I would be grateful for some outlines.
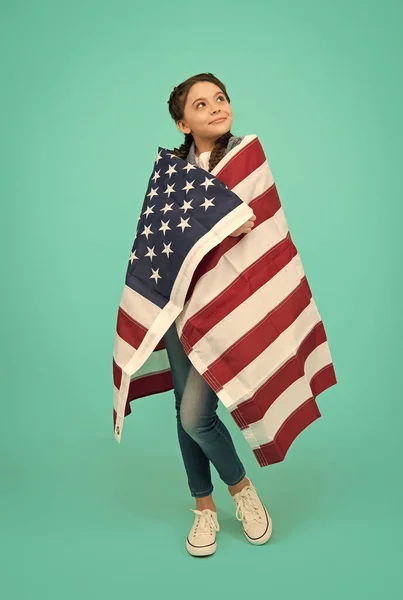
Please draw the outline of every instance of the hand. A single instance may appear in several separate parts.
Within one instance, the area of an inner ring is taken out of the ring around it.
[[[254,222],[256,219],[256,215],[253,214],[248,221],[241,226],[232,233],[229,235],[232,237],[236,237],[240,235],[245,234],[250,232],[254,226]]]

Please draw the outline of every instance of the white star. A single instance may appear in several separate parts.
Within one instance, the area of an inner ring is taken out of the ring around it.
[[[153,234],[153,232],[151,230],[151,225],[149,226],[144,226],[144,230],[141,234],[141,235],[145,235],[148,241],[148,235]]]
[[[169,179],[173,173],[177,173],[176,168],[175,170],[176,164],[174,165],[170,165],[169,164],[168,169],[165,173],[169,175]]]
[[[136,255],[136,251],[135,249],[132,253],[131,251],[130,259],[130,263],[132,264],[134,260],[139,260],[139,259]]]
[[[151,207],[147,206],[147,207],[146,211],[143,212],[144,216],[145,214],[147,218],[148,216],[148,215],[153,213],[153,210],[152,210],[155,206],[155,205]]]
[[[164,207],[159,211],[164,212],[164,216],[165,215],[167,211],[172,210],[173,203],[169,204],[166,203]]]
[[[210,185],[213,186],[214,186],[213,180],[206,177],[204,182],[199,185],[204,186],[205,186],[206,191]]]
[[[155,279],[155,282],[158,283],[158,279],[161,279],[161,276],[159,274],[159,268],[158,268],[155,270],[151,268],[153,274],[150,276],[150,280],[151,278]]]
[[[214,198],[213,198],[210,200],[209,201],[206,197],[205,200],[206,201],[199,206],[205,206],[205,212],[209,206],[215,206],[213,202]]]
[[[186,220],[181,217],[181,223],[178,224],[177,227],[181,227],[182,229],[182,234],[186,227],[191,227],[188,223],[188,221],[190,217],[186,219]]]
[[[191,181],[193,182],[188,182],[186,179],[186,184],[184,188],[181,189],[186,190],[186,194],[190,189],[194,189],[194,186],[191,184],[193,184],[195,180]]]
[[[168,194],[168,199],[170,196],[170,194],[175,192],[174,187],[175,183],[171,185],[167,184],[167,189],[163,192]]]
[[[166,154],[172,158],[177,158],[179,157],[172,153],[168,153]]]
[[[160,169],[157,173],[157,171],[154,171],[154,174],[152,178],[154,181],[155,184],[157,179],[158,178],[160,177],[159,172],[160,174]]]
[[[169,253],[173,253],[173,252],[170,248],[172,242],[168,243],[170,244],[165,244],[163,241],[164,249],[161,253],[161,254],[166,253],[168,258],[169,258]]]
[[[152,258],[156,256],[156,253],[155,255],[154,250],[155,246],[151,248],[150,249],[147,245],[148,253],[145,254],[145,257],[150,257],[151,262],[152,262]]]
[[[190,202],[184,201],[184,203],[182,207],[179,207],[184,210],[185,214],[186,213],[188,209],[193,209],[193,206],[192,208],[191,203],[193,200],[188,201]]]
[[[171,230],[168,225],[170,221],[169,219],[167,222],[163,222],[161,219],[161,223],[162,225],[159,229],[159,231],[163,231],[165,237],[165,234],[167,230]]]
[[[162,159],[161,152],[158,153],[155,163],[156,162],[157,165],[159,161],[160,160]]]
[[[188,162],[186,166],[182,169],[187,171],[187,173],[192,169],[196,169],[196,167],[190,163]]]
[[[149,196],[150,196],[150,200],[151,200],[153,196],[158,196],[157,190],[159,189],[158,187],[154,190],[152,187],[150,193],[146,195]]]

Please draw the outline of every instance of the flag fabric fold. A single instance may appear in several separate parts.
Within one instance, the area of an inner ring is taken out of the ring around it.
[[[310,424],[321,416],[316,400],[317,396],[337,382],[325,329],[310,289],[299,254],[292,240],[270,168],[258,137],[252,134],[246,136],[209,172],[177,157],[168,150],[160,147],[150,177],[128,263],[125,282],[118,310],[113,358],[113,421],[116,440],[120,441],[124,419],[131,411],[131,403],[136,399],[173,389],[173,381],[163,336],[174,321],[184,349],[190,360],[228,410],[245,437],[261,467],[282,461],[295,438]],[[253,215],[257,216],[251,233],[234,238],[229,235]]]

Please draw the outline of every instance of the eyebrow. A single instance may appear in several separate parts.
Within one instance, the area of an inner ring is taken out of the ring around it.
[[[203,98],[198,98],[192,102],[192,106],[195,102],[206,99],[202,97]],[[217,92],[214,95],[214,97],[220,94],[224,95],[223,94],[223,93],[221,90]]]

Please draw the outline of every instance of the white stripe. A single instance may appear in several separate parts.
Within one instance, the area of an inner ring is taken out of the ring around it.
[[[113,355],[114,359],[118,366],[122,368],[128,362],[135,351],[133,347],[124,340],[116,333],[115,339]]]
[[[249,332],[252,333],[257,324],[284,301],[301,283],[300,258],[297,254],[287,265],[264,285],[257,289],[254,294],[233,310],[213,327],[194,346],[193,351],[207,359],[209,365],[220,357],[224,352]],[[209,341],[213,339],[213,344]]]
[[[264,254],[286,237],[288,229],[283,209],[281,207],[274,215],[255,228],[221,257],[216,266],[201,277],[195,286],[192,296],[186,304],[180,316],[177,321],[179,334],[181,336],[185,322],[198,312],[226,290],[239,276],[243,271],[252,265]],[[301,263],[298,268],[302,277],[304,273]]]
[[[314,349],[308,356],[305,362],[304,369],[308,382],[324,367],[333,363],[328,341],[326,340]]]
[[[232,191],[240,197],[245,203],[249,204],[251,201],[260,196],[274,185],[274,181],[273,176],[267,161],[266,161],[253,171],[238,184],[232,188]]]
[[[280,334],[267,348],[232,379],[225,384],[224,389],[217,394],[230,411],[241,402],[249,398],[290,359],[294,356],[299,347],[308,334],[321,319],[313,298],[310,303],[287,329]],[[193,351],[189,356],[194,365],[199,360],[198,364],[207,364],[205,356],[197,355],[197,359],[192,356]]]
[[[283,425],[294,412],[296,410],[312,397],[312,393],[309,383],[313,375],[332,362],[329,350],[328,343],[324,342],[313,351],[309,356],[305,364],[305,377],[301,377],[285,390],[275,401],[269,408],[263,418],[242,431],[245,437],[252,447],[256,448],[262,445],[273,441]]]

